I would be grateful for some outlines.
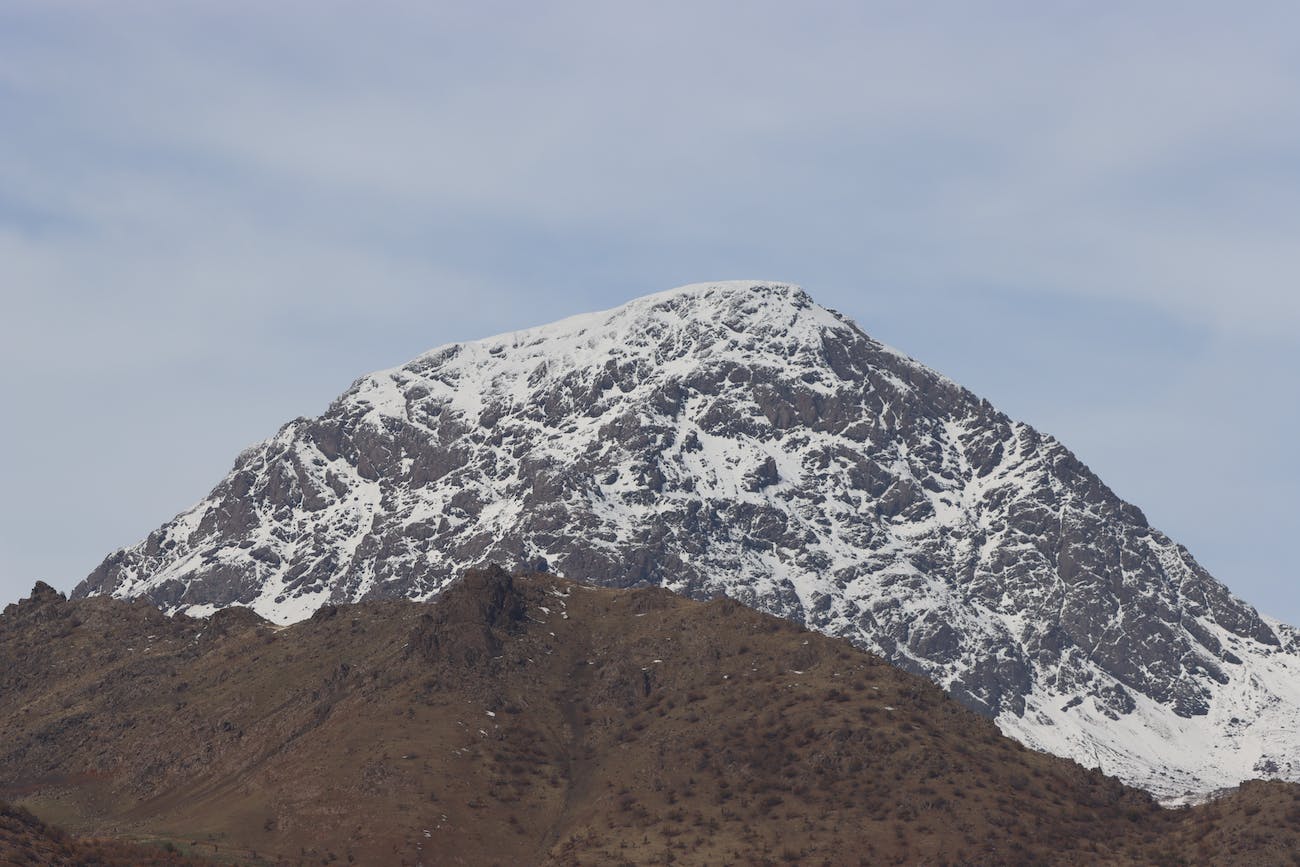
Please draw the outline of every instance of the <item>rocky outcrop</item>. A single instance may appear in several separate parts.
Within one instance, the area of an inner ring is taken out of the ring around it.
[[[525,604],[512,575],[495,564],[483,570],[472,570],[439,597],[439,604],[434,611],[423,616],[411,633],[407,644],[408,654],[419,654],[425,661],[472,668],[484,660],[499,655],[502,645],[502,636],[518,632],[526,616]]]

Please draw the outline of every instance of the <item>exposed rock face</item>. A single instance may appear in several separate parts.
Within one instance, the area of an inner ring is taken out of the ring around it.
[[[166,610],[199,613],[239,603],[281,622],[302,619],[322,604],[386,596],[432,597],[465,568],[491,559],[612,586],[658,584],[698,598],[720,593],[855,642],[933,680],[1025,742],[1096,765],[1165,795],[1216,788],[1264,772],[1300,779],[1300,638],[1236,598],[1055,440],[1008,418],[967,390],[865,335],[852,321],[817,305],[796,286],[736,283],[690,286],[544,327],[436,349],[402,367],[361,378],[319,418],[294,420],[267,442],[246,451],[208,498],[132,547],[113,554],[77,589],[76,595],[146,596]]]
[[[525,619],[525,604],[515,584],[515,578],[496,564],[485,570],[472,570],[449,592],[442,594],[435,612],[425,615],[411,632],[407,646],[409,654],[418,654],[428,662],[450,659],[457,665],[474,666],[483,660],[499,655],[502,645],[498,634],[517,632]]]
[[[6,613],[22,608],[37,609],[50,604],[66,600],[65,596],[43,581],[37,581],[30,596],[17,603],[12,603],[5,608]]]

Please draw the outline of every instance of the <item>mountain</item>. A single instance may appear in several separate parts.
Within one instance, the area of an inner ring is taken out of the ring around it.
[[[1184,810],[1162,810],[1148,794],[1072,762],[1023,748],[929,683],[855,647],[722,598],[704,604],[657,588],[626,590],[591,587],[546,574],[510,574],[494,568],[469,573],[430,604],[393,600],[323,607],[308,620],[280,628],[237,606],[202,620],[162,614],[148,604],[100,598],[69,602],[44,588],[0,615],[0,798],[21,791],[24,806],[84,832],[143,837],[235,863],[657,864],[1290,864],[1300,842],[1300,786],[1258,782],[1211,804]]]
[[[72,836],[60,828],[48,825],[27,810],[0,801],[0,865],[7,867],[93,867],[214,867],[215,862],[181,855],[173,844],[172,849],[113,840],[81,839]]]
[[[542,327],[436,349],[403,366],[361,378],[317,419],[299,418],[244,454],[208,497],[134,546],[111,554],[74,593],[148,599],[168,611],[200,615],[242,604],[277,622],[300,621],[323,604],[391,597],[432,599],[463,569],[489,561],[550,570],[574,579],[614,587],[658,585],[698,599],[720,594],[852,642],[929,679],[1027,745],[1076,759],[1168,798],[1194,796],[1258,776],[1300,779],[1300,632],[1264,617],[1232,594],[1054,439],[1011,419],[961,386],[867,336],[855,323],[783,283],[723,283],[688,286]]]

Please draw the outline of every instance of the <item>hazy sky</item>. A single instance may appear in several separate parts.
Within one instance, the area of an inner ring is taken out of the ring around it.
[[[7,473],[0,515],[0,605],[24,595],[38,576],[67,591],[111,550],[132,542],[203,496],[245,448],[296,415],[317,414],[355,378],[443,343],[546,322],[687,282],[731,278],[783,279],[1062,441],[1239,594],[1267,613],[1300,623],[1297,430],[1300,411],[1300,11],[1298,3],[688,3],[74,2],[5,0],[0,9],[0,445]]]

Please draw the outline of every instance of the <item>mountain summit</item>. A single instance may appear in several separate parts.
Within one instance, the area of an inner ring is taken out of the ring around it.
[[[303,619],[323,604],[383,597],[432,598],[467,568],[491,560],[609,586],[660,585],[697,598],[719,593],[854,642],[930,679],[1028,745],[1076,759],[1169,798],[1205,792],[1260,775],[1300,779],[1300,632],[1261,617],[1111,491],[1059,442],[1007,417],[955,383],[877,341],[794,285],[732,282],[688,286],[537,328],[435,349],[398,368],[362,377],[317,419],[299,418],[244,454],[206,499],[133,546],[110,555],[73,594],[147,598],[168,611],[201,614],[240,604],[281,623]]]

